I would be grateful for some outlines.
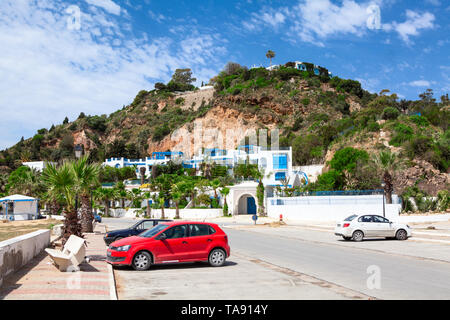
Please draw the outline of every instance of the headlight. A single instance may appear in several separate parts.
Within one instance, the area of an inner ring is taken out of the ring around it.
[[[128,251],[131,247],[131,245],[126,245],[124,246],[118,247],[117,246],[116,251],[124,251],[122,252]]]

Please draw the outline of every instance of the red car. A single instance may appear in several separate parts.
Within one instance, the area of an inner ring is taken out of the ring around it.
[[[224,232],[217,224],[209,223],[180,221],[176,222],[161,223],[154,227],[136,236],[128,237],[111,243],[107,251],[107,262],[113,265],[130,265],[136,270],[147,270],[153,264],[184,262],[208,261],[210,265],[215,267],[222,266],[225,262],[226,258],[230,256],[230,249],[227,236]]]

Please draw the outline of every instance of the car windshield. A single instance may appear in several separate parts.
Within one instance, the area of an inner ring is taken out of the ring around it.
[[[348,217],[343,221],[351,221],[357,217],[357,215],[352,215]]]
[[[168,227],[168,225],[166,224],[159,224],[154,227],[146,231],[145,231],[138,235],[139,237],[143,237],[150,238],[157,234],[161,231]]]

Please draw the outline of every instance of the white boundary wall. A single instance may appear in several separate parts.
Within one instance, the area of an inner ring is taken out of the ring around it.
[[[339,221],[353,214],[372,214],[383,215],[383,208],[382,195],[372,195],[368,196],[312,196],[285,198],[267,198],[267,210],[268,216],[278,220],[281,213],[284,219],[290,220],[322,221]],[[401,204],[395,203],[398,198],[393,196],[393,202],[396,204],[385,204],[385,214],[387,218],[393,221],[398,221],[401,208]],[[285,205],[273,205],[279,200]]]
[[[0,242],[0,286],[1,286],[5,277],[19,269],[50,245],[50,230],[37,230],[37,231]]]

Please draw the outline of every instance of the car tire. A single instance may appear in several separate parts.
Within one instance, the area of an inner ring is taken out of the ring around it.
[[[358,242],[362,241],[364,237],[364,233],[362,231],[358,230],[357,230],[353,232],[352,236],[352,240]]]
[[[343,238],[345,241],[349,241],[353,238],[351,237],[349,237],[343,236]]]
[[[224,250],[222,249],[221,249],[218,248],[214,249],[210,252],[208,261],[211,266],[214,267],[219,267],[224,265],[226,258],[226,254]]]
[[[148,252],[144,251],[140,251],[133,257],[132,264],[133,269],[134,269],[138,271],[145,271],[149,269],[152,263],[152,259],[150,254]]]
[[[396,237],[394,237],[398,240],[406,240],[407,238],[407,232],[403,229],[401,229],[396,232]]]

